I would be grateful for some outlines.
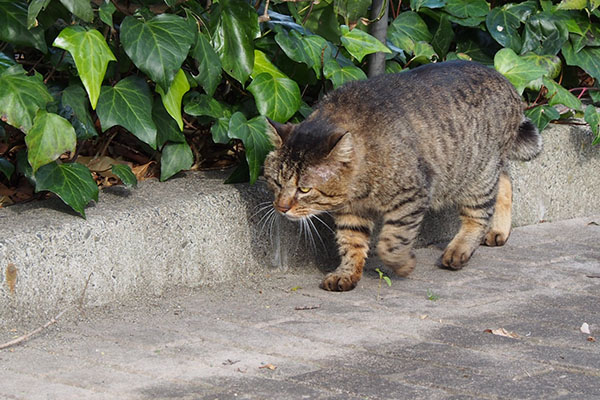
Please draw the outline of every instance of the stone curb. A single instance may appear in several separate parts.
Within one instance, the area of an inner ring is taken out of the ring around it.
[[[301,239],[296,226],[286,222],[272,225],[259,211],[261,203],[269,201],[270,196],[264,185],[223,185],[223,174],[188,173],[167,182],[146,181],[133,191],[122,187],[109,188],[101,193],[99,203],[86,209],[87,220],[74,215],[58,199],[0,209],[0,266],[2,270],[0,281],[0,320],[48,318],[67,306],[79,304],[98,305],[156,296],[177,286],[193,287],[242,278],[267,268],[302,268],[326,265],[335,252],[328,229],[320,229],[328,248],[326,252],[317,239],[313,250],[310,241]],[[569,126],[554,126],[544,131],[544,152],[531,163],[514,163],[511,167],[514,187],[513,224],[517,226],[597,214],[597,200],[600,194],[600,147],[591,147],[592,137],[590,130]],[[420,245],[450,239],[457,226],[456,212],[444,212],[429,216],[422,230]],[[14,293],[10,291],[5,272],[9,262],[17,267],[17,279]]]

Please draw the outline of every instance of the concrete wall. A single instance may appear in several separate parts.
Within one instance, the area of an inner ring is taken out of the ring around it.
[[[0,209],[0,320],[50,317],[69,305],[83,303],[89,305],[159,296],[164,291],[181,285],[194,287],[224,281],[236,282],[266,268],[333,267],[335,254],[330,232],[322,227],[325,247],[316,239],[315,248],[299,234],[296,226],[287,221],[281,222],[280,233],[268,234],[271,227],[277,232],[277,224],[262,218],[261,203],[269,201],[270,196],[264,185],[222,185],[224,174],[189,173],[164,183],[149,181],[141,183],[137,189],[115,187],[102,191],[99,204],[87,207],[87,221],[75,215],[57,199]],[[554,220],[598,214],[597,201],[600,197],[600,146],[591,147],[592,136],[589,130],[566,126],[555,126],[543,132],[545,149],[539,158],[529,163],[515,163],[511,168],[514,184],[514,225],[534,224],[543,220]],[[429,216],[424,225],[420,245],[450,239],[457,227],[454,210]],[[9,292],[4,271],[9,263],[16,265],[18,278],[14,294]]]

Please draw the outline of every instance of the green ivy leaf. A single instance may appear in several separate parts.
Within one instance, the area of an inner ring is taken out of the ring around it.
[[[508,5],[504,5],[506,6],[493,8],[487,15],[486,20],[486,24],[488,31],[493,38],[504,47],[509,48],[517,52],[521,52],[522,42],[518,30],[521,25],[521,16],[515,8]]]
[[[93,19],[93,11],[89,0],[60,0],[61,3],[73,14],[83,20],[90,23]]]
[[[53,97],[51,96],[43,82],[41,75],[37,74],[30,76],[25,75],[19,64],[4,71],[0,76],[0,117],[9,124],[26,132],[32,127],[34,119],[38,110],[44,109],[49,102],[53,101]]]
[[[403,71],[403,69],[401,65],[397,62],[396,61],[388,60],[386,63],[385,71],[387,74],[392,73],[398,73]]]
[[[546,105],[541,105],[525,111],[525,115],[535,124],[540,132],[544,130],[549,123],[554,120],[558,120],[560,118],[560,114],[554,107]]]
[[[318,80],[321,78],[321,54],[326,59],[331,57],[331,52],[326,40],[320,36],[314,35],[302,36],[297,30],[292,30],[288,33],[280,27],[275,37],[276,42],[289,58],[297,62],[303,63],[313,69]]]
[[[162,150],[161,159],[161,172],[160,181],[165,181],[180,171],[189,169],[193,164],[193,154],[188,144],[184,142],[185,143],[167,143]]]
[[[490,10],[489,5],[485,0],[447,0],[444,10],[453,15],[460,18],[479,17],[487,15]]]
[[[596,79],[600,81],[600,48],[585,48],[579,52],[575,52],[570,42],[566,42],[562,48],[562,54],[564,57],[567,64],[568,65],[581,67],[583,70]]]
[[[583,106],[581,100],[579,99],[566,89],[564,88],[554,81],[550,79],[543,77],[543,84],[548,90],[546,96],[549,100],[549,105],[551,106],[561,104],[573,109],[579,111],[583,110]]]
[[[0,41],[4,41],[19,46],[34,47],[47,54],[47,48],[44,35],[44,30],[40,27],[35,27],[30,30],[28,28],[28,9],[27,2],[22,0],[0,0]]]
[[[229,126],[230,116],[224,117],[219,117],[211,127],[212,140],[216,143],[226,144],[230,141],[229,132]]]
[[[97,107],[97,112],[104,132],[116,124],[124,127],[138,138],[155,149],[156,147],[156,127],[151,117],[152,101],[152,97],[149,89],[145,81],[141,78],[134,76],[130,76],[117,83],[114,87],[106,86],[102,87]]]
[[[205,91],[209,96],[213,95],[221,79],[221,73],[222,69],[219,57],[210,44],[204,34],[199,33],[195,44],[191,52],[191,56],[198,62],[198,74],[193,76],[197,83],[201,85]]]
[[[356,22],[361,17],[366,17],[368,9],[371,4],[371,0],[334,0],[334,13],[342,17],[346,23],[351,22]]]
[[[188,114],[194,116],[206,116],[217,119],[224,116],[228,117],[231,115],[226,106],[210,96],[203,94],[193,97],[184,107],[184,111]]]
[[[62,153],[69,152],[74,153],[76,146],[76,134],[71,124],[65,119],[56,114],[51,113],[41,110],[39,110],[35,118],[33,126],[26,136],[25,140],[28,150],[28,160],[33,169],[33,174],[42,166],[56,160]]]
[[[589,0],[562,0],[556,7],[557,10],[582,10],[587,7],[588,1]]]
[[[275,78],[289,78],[284,74],[267,58],[266,54],[259,50],[254,50],[254,63],[253,70],[251,76],[256,77],[262,73],[266,73],[270,75]]]
[[[431,44],[436,52],[442,60],[447,54],[451,44],[454,39],[454,32],[453,30],[447,14],[441,13],[438,27],[431,41]]]
[[[494,61],[481,47],[478,43],[472,40],[464,40],[457,43],[456,53],[458,58],[476,61],[483,64],[488,65],[493,65]]]
[[[377,39],[369,34],[358,29],[350,30],[348,26],[342,24],[341,27],[342,35],[340,39],[344,47],[348,52],[360,62],[361,62],[366,55],[378,52],[391,53],[390,49]]]
[[[521,53],[531,51],[541,55],[557,55],[563,45],[569,38],[568,30],[565,24],[561,21],[555,18],[550,13],[544,12],[532,16],[526,21],[522,48]]]
[[[85,90],[79,85],[71,85],[63,91],[61,99],[61,106],[64,111],[60,114],[69,120],[69,121],[73,126],[77,135],[77,139],[82,140],[88,139],[97,136],[97,132],[89,111],[89,103],[87,99]],[[70,113],[66,111],[70,109]]]
[[[254,77],[252,83],[248,86],[248,90],[252,93],[255,99],[257,108],[261,115],[265,115],[274,120],[280,122],[286,122],[299,108],[301,104],[301,96],[299,88],[296,82],[286,77],[276,77],[268,73],[263,72]]]
[[[37,24],[37,17],[41,11],[45,9],[50,2],[50,0],[32,0],[29,4],[27,14],[27,29],[34,28]]]
[[[35,185],[35,177],[32,168],[27,159],[27,153],[26,149],[22,149],[17,152],[16,157],[16,171],[26,177],[29,182],[33,185]]]
[[[103,37],[97,30],[93,29],[88,30],[80,26],[69,26],[62,30],[52,45],[70,52],[75,62],[77,69],[79,75],[89,96],[92,109],[96,108],[97,101],[100,94],[100,90],[108,65],[109,61],[116,61],[116,59]]]
[[[155,90],[160,94],[165,108],[177,123],[181,131],[183,131],[183,122],[181,112],[182,99],[185,93],[189,91],[190,86],[184,72],[180,69],[176,75],[167,93],[165,93],[158,85]]]
[[[185,137],[182,132],[181,132],[177,123],[168,113],[163,104],[161,99],[155,98],[152,110],[152,118],[157,128],[157,145],[158,149],[162,148],[165,143],[169,141],[177,143],[181,143],[185,142]]]
[[[432,34],[430,33],[426,24],[420,16],[414,12],[409,11],[401,13],[389,26],[387,37],[393,45],[412,54],[416,42],[421,41],[430,42],[432,38]]]
[[[84,208],[91,200],[98,201],[98,187],[87,167],[78,163],[60,164],[54,162],[40,168],[35,175],[35,190],[38,192],[47,190],[56,194],[68,205],[75,211],[85,218],[85,213]]]
[[[126,17],[121,24],[121,43],[127,54],[136,66],[146,74],[164,90],[167,91],[186,57],[192,45],[196,40],[196,31],[195,24],[181,17],[171,14],[161,14],[146,22],[141,21],[131,16]]]
[[[435,58],[437,58],[437,54],[433,48],[429,43],[423,42],[416,42],[414,50],[414,56],[411,61],[415,63],[422,64],[429,63]]]
[[[125,164],[113,164],[111,167],[111,172],[115,175],[128,187],[137,187],[138,182],[136,177],[129,166]]]
[[[558,77],[562,68],[562,63],[561,59],[557,56],[545,55],[538,55],[534,53],[528,53],[520,57],[526,60],[531,61],[535,63],[542,68],[546,69],[546,73],[544,77],[551,79]],[[543,85],[542,78],[538,78],[538,79],[529,83],[526,88],[538,91],[540,90],[542,85]]]
[[[564,21],[564,23],[570,33],[570,40],[576,53],[578,52],[587,46],[600,46],[600,26],[597,24],[592,24],[588,18],[580,15],[577,15]]]
[[[113,27],[113,15],[116,11],[116,7],[114,5],[111,1],[105,1],[100,5],[99,10],[99,16],[101,20],[102,21],[107,25],[111,27]]]
[[[244,115],[240,112],[236,112],[231,117],[229,124],[229,137],[241,140],[243,142],[246,154],[246,159],[249,167],[250,179],[251,185],[255,182],[260,174],[260,170],[268,153],[272,150],[272,144],[266,133],[267,131],[267,123],[265,117],[259,116],[247,121]]]
[[[457,24],[461,26],[470,27],[479,27],[480,24],[486,20],[486,16],[477,17],[461,18],[451,15],[448,16],[449,21]]]
[[[600,114],[596,108],[592,105],[588,105],[584,113],[584,120],[589,124],[592,131],[595,136],[596,136],[593,142],[594,145],[600,143]]]
[[[422,7],[432,9],[440,8],[446,5],[446,0],[410,0],[410,6],[411,10],[415,11],[419,11]]]
[[[341,67],[335,59],[330,59],[325,62],[324,70],[324,74],[326,78],[331,80],[333,84],[334,89],[339,87],[345,83],[356,80],[360,80],[367,79],[366,74],[359,68],[355,66],[349,66]]]
[[[7,55],[1,52],[0,53],[0,75],[9,68],[18,65],[14,58]]]
[[[254,46],[253,41],[260,33],[260,29],[258,23],[258,15],[252,6],[243,0],[221,0],[222,11],[215,31],[213,35],[213,46],[220,57],[223,68],[228,74],[241,83],[244,84],[252,71],[254,63]]]
[[[496,70],[504,75],[515,87],[518,93],[521,94],[526,86],[531,82],[541,77],[546,73],[546,69],[529,60],[518,56],[512,49],[504,48],[497,52],[494,58],[494,66]]]
[[[10,179],[13,173],[14,173],[15,167],[11,162],[6,159],[2,157],[0,157],[0,171],[4,174],[7,179]]]

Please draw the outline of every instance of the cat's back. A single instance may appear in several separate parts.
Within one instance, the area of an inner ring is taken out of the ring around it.
[[[355,118],[366,115],[370,121],[377,122],[372,117],[393,117],[397,119],[410,118],[414,115],[424,116],[430,113],[426,110],[433,110],[440,119],[462,111],[467,111],[484,106],[493,108],[486,110],[494,112],[496,108],[504,106],[510,107],[520,103],[520,98],[509,81],[493,69],[474,62],[464,61],[450,61],[424,65],[414,69],[398,73],[381,75],[362,81],[355,81],[343,86],[330,94],[323,100],[321,107],[335,111],[341,119],[345,116]]]

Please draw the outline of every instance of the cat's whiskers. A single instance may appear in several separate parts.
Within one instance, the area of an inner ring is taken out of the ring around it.
[[[325,250],[327,249],[325,244],[321,236],[321,235],[314,224],[313,220],[312,222],[312,217],[316,217],[316,215],[310,215],[306,220],[309,225],[311,228],[311,235],[312,237],[312,232],[314,232]],[[313,244],[315,244],[314,238],[313,240]],[[315,252],[318,249],[314,248]]]
[[[252,211],[256,210],[258,207],[258,210],[251,215],[250,218],[251,219],[270,207],[272,207],[272,202],[270,201],[265,201],[267,202],[262,202],[255,206]]]

